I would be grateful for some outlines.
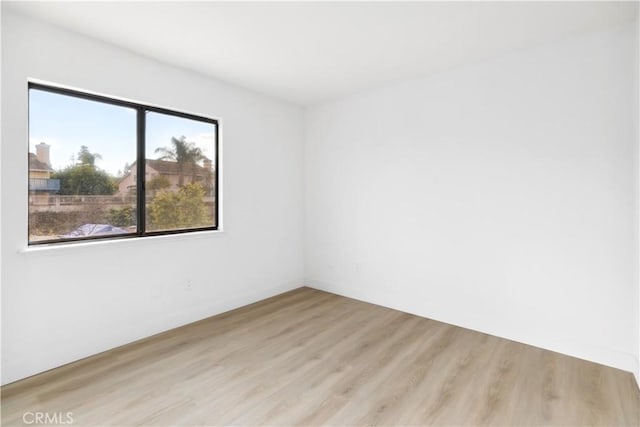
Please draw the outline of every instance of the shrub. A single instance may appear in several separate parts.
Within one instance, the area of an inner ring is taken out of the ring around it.
[[[127,206],[119,209],[111,208],[108,213],[106,217],[106,222],[112,225],[120,227],[127,227],[136,225],[136,208],[132,206]]]
[[[165,191],[160,191],[153,199],[149,207],[150,229],[160,230],[167,229],[185,228],[202,227],[207,225],[207,216],[205,204],[203,199],[205,195],[205,190],[201,184],[197,183],[190,183],[180,188],[177,192]]]
[[[33,236],[54,236],[68,233],[80,226],[87,223],[104,223],[106,219],[104,213],[96,207],[89,206],[79,210],[58,212],[52,211],[31,212],[29,215],[29,234]]]

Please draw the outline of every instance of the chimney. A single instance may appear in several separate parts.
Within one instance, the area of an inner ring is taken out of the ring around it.
[[[205,158],[203,162],[203,165],[206,170],[211,171],[212,169],[212,160]]]
[[[51,167],[50,158],[50,145],[47,144],[43,142],[39,143],[41,144],[36,145],[36,156],[39,161]]]

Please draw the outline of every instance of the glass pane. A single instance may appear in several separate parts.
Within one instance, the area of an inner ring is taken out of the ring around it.
[[[149,112],[146,117],[146,231],[165,231],[216,226],[215,221],[215,210],[216,124],[165,114]]]
[[[29,242],[131,233],[136,232],[136,189],[131,170],[136,157],[136,111],[132,109],[36,89],[29,89]]]

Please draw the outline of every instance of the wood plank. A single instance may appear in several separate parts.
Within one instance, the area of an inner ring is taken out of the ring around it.
[[[135,342],[0,388],[3,425],[23,425],[24,412],[73,413],[74,425],[167,425],[250,425],[295,426],[332,425],[625,425],[640,426],[640,393],[631,374],[619,370],[390,309],[307,288],[303,288]]]

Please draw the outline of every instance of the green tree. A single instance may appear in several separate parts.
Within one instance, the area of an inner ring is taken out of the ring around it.
[[[113,195],[117,188],[111,176],[105,172],[97,169],[86,164],[78,164],[80,165],[70,166],[62,170],[52,174],[52,179],[60,179],[60,190],[59,194],[64,195]]]
[[[101,158],[100,154],[90,152],[86,146],[81,146],[78,156],[79,163],[53,173],[51,178],[60,180],[60,189],[59,194],[64,195],[111,195],[116,191],[117,187],[114,180],[109,174],[95,166],[95,160]]]
[[[154,194],[159,191],[169,188],[171,184],[170,180],[164,175],[159,175],[149,180],[146,184],[146,189],[151,193],[149,194]]]
[[[82,145],[78,154],[78,159],[81,164],[86,165],[95,166],[95,161],[98,159],[102,159],[101,155],[97,153],[91,153],[88,148],[89,147]]]
[[[203,199],[206,191],[200,183],[190,183],[180,188],[177,192],[167,191],[160,191],[154,198],[149,206],[149,214],[151,222],[151,229],[158,230],[199,227],[208,225],[207,220],[206,206]]]
[[[206,158],[199,147],[196,147],[194,143],[186,141],[186,136],[182,136],[179,138],[171,137],[171,147],[160,147],[155,150],[155,153],[162,155],[157,160],[168,160],[178,162],[178,169],[179,177],[178,186],[182,187],[184,183],[184,175],[186,170],[192,171],[193,181],[195,181],[197,163],[205,159]]]
[[[106,217],[107,222],[113,225],[120,227],[125,227],[132,226],[136,224],[136,208],[132,206],[126,206],[119,209],[111,208],[108,213]]]

